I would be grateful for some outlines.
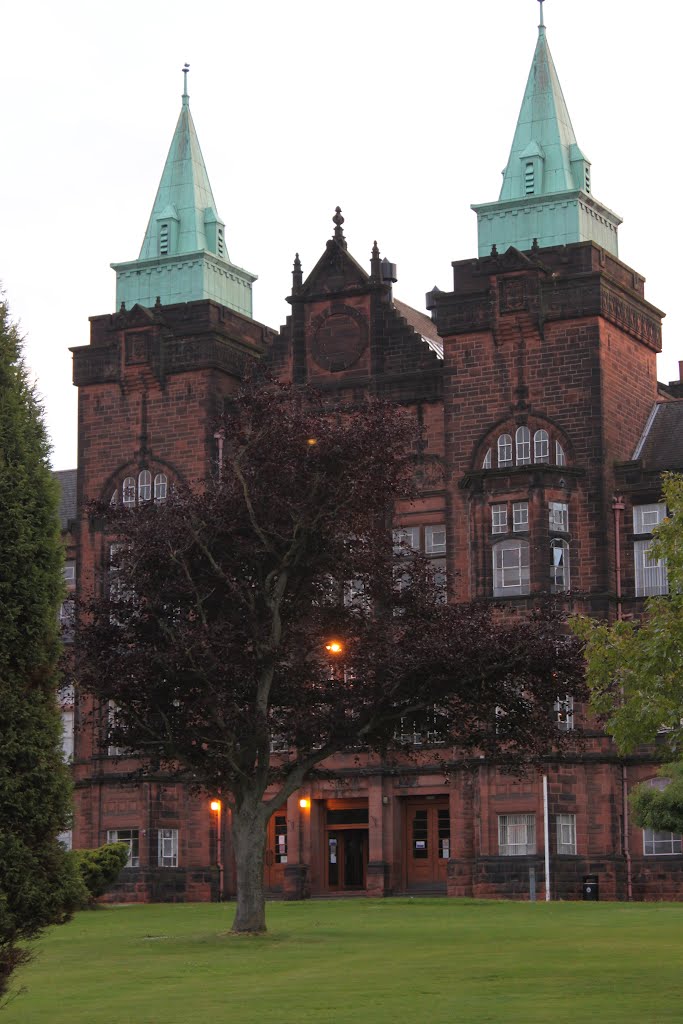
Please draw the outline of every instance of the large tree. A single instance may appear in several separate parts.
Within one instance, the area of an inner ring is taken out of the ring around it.
[[[59,641],[57,614],[63,594],[63,558],[57,513],[58,495],[48,462],[49,447],[38,402],[22,361],[21,340],[4,301],[0,302],[0,997],[5,991],[12,971],[30,957],[24,942],[35,937],[47,925],[64,921],[81,901],[83,893],[74,863],[56,837],[69,825],[71,810],[70,778],[61,753],[61,725],[57,702]]]
[[[578,641],[564,634],[553,614],[540,613],[520,622],[483,606],[446,605],[427,564],[405,550],[392,551],[390,528],[393,507],[413,497],[415,427],[409,418],[377,400],[334,412],[311,390],[256,380],[244,385],[221,424],[222,458],[216,473],[199,487],[177,487],[164,504],[93,509],[112,542],[108,579],[86,613],[77,641],[80,685],[101,704],[114,703],[107,739],[225,799],[230,806],[237,875],[236,931],[264,931],[263,856],[268,818],[338,750],[361,747],[387,752],[393,745],[399,719],[436,706],[445,738],[465,753],[500,753],[510,761],[539,759],[558,739],[551,708],[559,693],[578,690],[582,673]]]
[[[587,678],[591,693],[591,709],[600,717],[622,753],[632,752],[638,746],[658,741],[660,754],[675,762],[663,768],[661,774],[671,777],[671,785],[661,790],[648,785],[637,787],[632,796],[634,815],[638,825],[666,831],[683,832],[683,720],[683,476],[671,473],[663,476],[663,497],[670,513],[654,532],[655,537],[650,553],[651,559],[666,559],[669,584],[669,595],[647,598],[643,619],[619,621],[611,625],[586,619],[576,620],[573,628],[586,642]]]

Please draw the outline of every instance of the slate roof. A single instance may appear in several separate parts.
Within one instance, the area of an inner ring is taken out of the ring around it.
[[[648,471],[683,470],[683,400],[668,402],[662,402],[655,405],[632,458],[640,460],[644,469]]]
[[[60,487],[59,516],[62,530],[68,530],[69,522],[76,519],[77,511],[76,488],[76,481],[77,469],[55,471],[54,475],[58,482]]]
[[[439,358],[443,359],[443,341],[438,333],[434,322],[424,313],[417,310],[400,300],[393,298],[393,304],[397,311],[422,338],[425,343],[436,353]]]

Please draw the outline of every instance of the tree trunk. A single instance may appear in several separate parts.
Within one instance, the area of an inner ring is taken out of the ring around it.
[[[261,933],[266,931],[264,886],[263,882],[264,856],[268,819],[265,815],[261,799],[247,797],[238,809],[233,810],[232,825],[232,833],[237,879],[237,905],[232,927],[232,933]]]

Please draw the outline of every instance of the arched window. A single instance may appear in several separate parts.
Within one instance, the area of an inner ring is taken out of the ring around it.
[[[491,469],[492,465],[492,451],[490,447],[487,451],[483,461],[482,468],[485,469]]]
[[[529,544],[525,539],[505,540],[493,547],[494,596],[499,597],[529,594]]]
[[[534,437],[534,463],[549,463],[549,436],[546,430],[540,429],[535,432]]]
[[[139,502],[148,501],[151,499],[152,478],[149,470],[144,470],[140,472],[138,479],[138,498]]]
[[[154,498],[155,502],[162,502],[166,500],[167,496],[167,490],[168,484],[166,475],[162,473],[155,475],[154,482]]]
[[[136,483],[134,477],[128,477],[124,480],[122,489],[124,506],[131,507],[135,505],[136,497]]]
[[[115,507],[118,503],[118,489],[115,489],[111,497],[110,501],[110,505]]]
[[[560,466],[564,466],[566,464],[566,460],[565,453],[559,441],[555,441],[555,457],[556,465]]]
[[[512,438],[510,434],[503,434],[498,437],[497,445],[498,467],[512,466]]]
[[[523,465],[531,463],[530,444],[530,432],[527,426],[519,426],[516,432],[516,465]]]
[[[553,538],[550,543],[550,569],[551,593],[559,593],[569,590],[570,584],[569,547],[567,542],[557,538]]]

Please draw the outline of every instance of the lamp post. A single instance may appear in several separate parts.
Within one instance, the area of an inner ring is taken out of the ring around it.
[[[211,811],[215,814],[217,843],[216,848],[216,856],[219,875],[219,884],[218,901],[221,902],[223,897],[224,879],[224,869],[222,857],[222,807],[220,799],[213,799],[210,804]]]

